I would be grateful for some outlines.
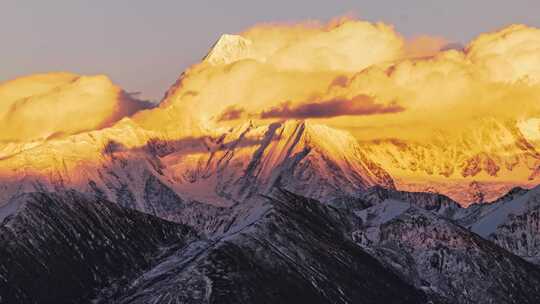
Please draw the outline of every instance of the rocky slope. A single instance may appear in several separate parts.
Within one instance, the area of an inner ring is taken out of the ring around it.
[[[460,224],[483,237],[490,240],[511,252],[535,263],[540,263],[540,226],[539,221],[540,199],[540,188],[537,187],[530,190],[515,188],[506,195],[499,199],[489,204],[480,204],[474,205],[457,213],[454,217]]]
[[[418,207],[424,205],[425,200],[410,200],[415,195],[398,196],[394,193],[387,196],[384,200],[376,202],[369,208],[356,211],[356,216],[360,219],[353,236],[357,243],[390,268],[400,274],[403,279],[426,292],[432,301],[444,303],[537,303],[540,299],[540,290],[538,286],[540,279],[540,269],[500,247],[434,212]],[[429,209],[436,211],[442,209],[434,209],[427,205]]]
[[[368,303],[426,303],[424,293],[404,282],[353,243],[347,231],[347,218],[332,208],[325,207],[318,202],[300,197],[283,191],[251,211],[251,220],[236,222],[226,233],[207,242],[194,244],[186,250],[180,250],[140,277],[122,291],[121,296],[114,298],[104,298],[101,302],[136,303],[164,302],[171,303]]]
[[[491,205],[494,209],[489,211],[464,208],[445,196],[426,193],[410,193],[375,187],[354,197],[346,196],[334,199],[326,204],[275,188],[266,197],[203,213],[204,217],[198,217],[188,203],[180,212],[179,219],[193,218],[196,229],[164,221],[96,198],[92,195],[69,192],[24,194],[13,199],[0,210],[2,223],[0,229],[0,294],[4,300],[26,303],[69,302],[120,303],[144,303],[166,301],[174,303],[295,303],[308,300],[314,303],[522,303],[537,303],[540,299],[540,269],[503,248],[521,254],[511,246],[524,250],[522,240],[516,237],[525,226],[515,224],[515,218],[533,219],[538,210],[530,207],[527,216],[504,212],[503,221],[485,239],[450,219],[468,223],[472,230],[509,203],[527,202],[527,206],[536,204],[534,191],[516,190]],[[197,239],[195,230],[207,235],[209,239]],[[534,237],[539,232],[524,230]],[[167,193],[164,187],[155,193]]]
[[[166,254],[168,247],[180,248],[197,237],[193,230],[187,226],[169,222],[131,210],[120,208],[115,204],[101,200],[97,200],[75,192],[64,193],[30,193],[15,198],[9,203],[15,212],[2,219],[0,226],[0,303],[87,303],[101,288],[124,281],[151,266],[161,254]]]

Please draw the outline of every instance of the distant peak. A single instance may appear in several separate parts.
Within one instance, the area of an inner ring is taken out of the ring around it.
[[[214,65],[228,64],[236,61],[248,58],[254,58],[252,48],[252,41],[241,36],[237,35],[224,34],[219,38],[210,51],[204,60]]]

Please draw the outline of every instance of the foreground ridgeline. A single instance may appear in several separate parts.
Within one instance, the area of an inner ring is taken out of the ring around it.
[[[121,208],[115,204],[105,201],[96,200],[75,192],[63,193],[29,193],[13,199],[12,203],[16,212],[3,219],[0,229],[0,302],[5,303],[81,303],[88,302],[104,288],[122,282],[154,264],[159,256],[197,239],[197,234],[188,226],[169,222],[135,211]]]
[[[493,213],[464,209],[446,197],[434,194],[401,192],[374,187],[357,198],[336,199],[326,204],[276,188],[267,196],[234,207],[195,212],[191,210],[193,223],[202,220],[213,225],[199,226],[198,231],[183,224],[172,223],[72,191],[59,193],[31,193],[16,198],[10,202],[13,213],[3,219],[0,229],[0,299],[7,303],[147,303],[164,301],[170,303],[296,303],[306,301],[313,303],[495,303],[537,303],[540,299],[540,268],[511,253],[489,239],[499,240],[507,229],[500,224],[487,240],[458,224],[461,220],[476,229]],[[515,191],[489,207],[499,209],[496,205],[514,200],[534,200],[532,192]],[[524,216],[538,211],[534,208],[523,208]],[[505,220],[510,224],[516,217],[507,215]],[[476,219],[471,221],[472,211]]]

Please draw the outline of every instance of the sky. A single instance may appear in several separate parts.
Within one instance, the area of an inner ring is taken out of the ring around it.
[[[445,1],[419,0],[397,1],[384,0],[372,1],[355,0],[336,1],[304,0],[242,1],[238,0],[216,1],[200,0],[196,1],[88,0],[2,0],[0,4],[0,82],[24,75],[53,71],[67,71],[82,74],[107,74],[115,82],[130,92],[141,92],[144,98],[159,100],[163,94],[185,69],[202,58],[222,33],[237,33],[255,24],[267,22],[291,22],[315,19],[325,21],[341,15],[353,15],[360,19],[371,21],[380,21],[394,25],[397,31],[407,36],[412,36],[424,34],[442,36],[451,41],[466,43],[480,33],[495,30],[512,23],[522,23],[540,28],[540,0],[461,0]]]

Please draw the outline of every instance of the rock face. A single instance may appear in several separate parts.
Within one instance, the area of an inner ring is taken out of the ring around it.
[[[169,222],[131,210],[121,208],[111,202],[96,200],[75,192],[65,193],[36,193],[26,194],[16,198],[10,203],[15,212],[4,218],[0,225],[0,303],[87,303],[100,289],[132,276],[151,266],[160,254],[165,254],[169,245],[178,248],[197,238],[196,233],[187,226]]]
[[[481,236],[490,240],[511,252],[528,260],[538,264],[540,261],[540,242],[539,238],[540,234],[539,214],[540,204],[540,188],[538,187],[529,190],[515,188],[506,195],[492,203],[475,205],[461,211],[454,218],[461,224]]]
[[[119,298],[102,299],[104,303],[150,303],[154,302],[183,303],[373,303],[426,303],[424,293],[404,282],[353,243],[347,230],[348,218],[332,208],[326,207],[317,202],[283,191],[251,211],[250,221],[242,221],[233,225],[231,229],[224,234],[207,242],[194,244],[186,250],[180,250],[143,275],[127,288]]]
[[[66,192],[25,194],[14,198],[0,210],[0,298],[7,303],[246,303],[412,303],[538,303],[540,299],[540,269],[496,244],[513,251],[513,237],[508,228],[526,226],[514,224],[516,218],[508,213],[487,240],[458,223],[467,219],[471,227],[497,212],[466,209],[444,196],[427,193],[409,193],[375,187],[355,197],[347,196],[323,203],[276,188],[260,199],[247,201],[230,207],[202,210],[196,205],[185,204],[177,219],[190,219],[196,229],[163,220],[73,191]],[[533,201],[534,192],[517,189],[492,205],[507,204],[516,200]],[[166,201],[171,194],[164,187],[156,199]],[[527,219],[533,219],[538,209],[528,209]],[[195,230],[208,237],[200,239]],[[149,182],[149,189],[157,185]]]
[[[517,215],[511,215],[505,223],[497,227],[497,231],[489,237],[492,241],[511,252],[528,260],[536,264],[540,264],[540,225],[539,220],[540,214],[540,206],[535,206],[524,213]]]
[[[353,234],[357,243],[386,265],[401,275],[407,282],[411,282],[418,288],[424,290],[432,301],[446,303],[537,303],[540,299],[540,269],[464,228],[432,212],[419,208],[408,202],[391,199],[387,199],[380,203],[356,213],[361,220],[361,224]]]

